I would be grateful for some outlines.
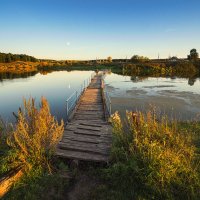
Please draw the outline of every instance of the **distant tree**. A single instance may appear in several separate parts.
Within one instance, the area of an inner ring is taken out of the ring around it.
[[[8,63],[12,62],[11,54],[7,54],[6,56],[6,60],[4,60]]]
[[[199,57],[199,55],[196,49],[191,49],[190,51],[190,55],[188,55],[188,59],[191,60],[197,60]]]
[[[110,56],[107,58],[108,62],[112,62],[112,57]]]
[[[139,55],[135,55],[131,57],[131,60],[139,60],[140,56]]]
[[[4,53],[0,53],[0,63],[5,63],[5,54]]]
[[[136,55],[135,55],[131,57],[131,61],[134,62],[145,62],[149,60],[149,58],[147,57]]]
[[[174,60],[178,60],[178,57],[176,56],[171,57],[170,59]]]

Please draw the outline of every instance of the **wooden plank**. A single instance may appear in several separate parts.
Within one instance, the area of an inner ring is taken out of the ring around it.
[[[95,131],[80,129],[75,128],[77,127],[73,128],[69,128],[67,126],[63,135],[67,135],[71,133],[72,132],[74,134],[90,135],[93,136],[93,135],[108,137],[112,137],[111,133],[110,135],[109,133],[109,129],[105,130],[97,131]]]
[[[65,141],[60,141],[59,143],[67,144],[69,145],[73,145],[86,146],[94,148],[111,148],[111,143],[107,144],[109,143],[94,143],[82,141],[75,141],[67,139],[63,140]]]
[[[107,155],[109,154],[109,149],[93,148],[90,146],[85,146],[87,145],[82,146],[74,145],[69,145],[65,143],[59,143],[58,147],[61,149],[63,149],[75,151],[85,152],[98,154]]]
[[[66,128],[67,131],[73,131],[74,134],[87,135],[92,135],[90,136],[95,135],[100,136],[103,134],[100,132],[96,132],[81,130],[73,130]]]
[[[80,130],[76,130],[72,132],[74,132],[74,134],[86,135],[91,136],[96,136],[97,135],[103,137],[112,137],[112,136],[105,133],[99,132],[95,132]]]
[[[82,125],[83,125],[95,127],[100,127],[100,128],[104,126],[97,124],[86,123],[82,122],[82,123],[79,124]]]
[[[100,143],[98,144],[88,143],[84,142],[74,141],[66,140],[68,141],[62,141],[58,143],[62,145],[74,146],[78,145],[77,146],[92,148],[98,149],[96,148],[105,149],[110,149],[111,147],[111,145],[109,144]]]
[[[89,120],[87,119],[92,120],[103,120],[105,116],[103,114],[102,116],[96,115],[82,115],[74,114],[74,119],[81,118],[81,120]]]
[[[74,135],[72,136],[79,135],[83,135],[83,137],[85,136],[98,137],[99,137],[104,134],[100,133],[101,132],[90,132],[92,131],[88,132],[90,131],[78,130],[72,130],[67,128],[65,134],[62,136],[66,135],[64,136]]]
[[[79,107],[88,108],[101,109],[103,108],[103,104],[94,105],[88,104],[80,104]]]
[[[104,116],[103,113],[104,112],[79,112],[81,111],[77,112],[74,114],[79,115],[87,115],[98,116],[102,116],[100,117]]]
[[[82,110],[95,111],[102,111],[103,110],[103,106],[99,107],[87,106],[80,106],[77,108],[77,112],[78,110]]]
[[[103,110],[101,109],[86,108],[83,108],[79,107],[77,110],[77,112],[100,112]]]
[[[101,143],[106,144],[110,144],[112,140],[112,138],[110,137],[103,137],[105,136],[96,137],[92,136],[92,138],[90,135],[90,137],[82,135],[67,135],[63,136],[62,140],[60,141],[65,142],[65,140],[77,141],[81,142],[92,143],[97,144]]]
[[[110,141],[108,140],[103,139],[91,138],[92,137],[88,138],[89,137],[85,138],[87,137],[74,136],[76,137],[68,136],[63,136],[62,140],[64,143],[65,139],[73,141],[79,141],[91,143],[97,144],[102,143],[110,143]],[[99,136],[98,138],[100,138]]]
[[[107,149],[111,148],[111,144],[103,143],[93,144],[95,143],[90,143],[79,141],[73,141],[65,139],[67,140],[64,141],[60,141],[59,144],[65,144],[70,146],[70,145],[74,146],[73,145],[83,146],[83,147],[85,146],[93,148]]]
[[[101,131],[101,128],[99,127],[92,127],[94,126],[90,127],[92,126],[83,125],[79,124],[79,125],[75,127],[77,129],[81,129],[93,131]],[[74,127],[74,125],[70,125],[68,126],[69,130],[70,128],[74,128]]]
[[[63,136],[63,140],[64,138],[71,139],[69,138],[76,139],[80,139],[82,141],[86,140],[85,141],[89,140],[87,141],[92,141],[99,140],[101,136],[97,135],[86,135],[88,136],[84,135],[75,134],[72,132],[68,132],[68,134],[64,134]]]
[[[104,155],[93,154],[85,152],[79,152],[67,150],[57,149],[56,154],[58,156],[64,157],[72,159],[84,160],[88,161],[103,162],[108,162],[109,157]]]
[[[110,126],[109,124],[102,120],[98,120],[100,119],[96,120],[89,121],[85,120],[73,120],[67,124],[67,126],[72,125],[76,128],[77,126],[81,124],[84,125],[93,126],[101,128],[102,126],[103,130],[105,128],[109,128]]]
[[[79,126],[77,126],[77,129],[80,129],[94,131],[99,131],[106,130],[106,127],[104,126],[99,127],[95,126],[91,125],[93,126],[89,126],[86,124],[79,124]]]
[[[104,125],[111,126],[104,120],[95,120],[91,121],[83,120],[74,120],[76,121],[69,122],[68,125],[78,125],[82,123],[85,125],[90,124],[94,125],[95,127],[95,125],[100,126],[106,126]]]

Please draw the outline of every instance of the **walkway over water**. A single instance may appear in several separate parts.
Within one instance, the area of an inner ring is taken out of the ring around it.
[[[66,158],[71,159],[91,161],[102,162],[108,162],[111,146],[112,139],[111,126],[107,121],[108,115],[110,114],[109,105],[105,102],[107,102],[107,98],[104,92],[103,75],[101,74],[97,74],[92,78],[90,84],[83,91],[78,101],[76,98],[77,104],[73,110],[70,117],[64,132],[62,140],[59,143],[56,152],[57,156]],[[67,106],[67,113],[68,111],[68,104]]]

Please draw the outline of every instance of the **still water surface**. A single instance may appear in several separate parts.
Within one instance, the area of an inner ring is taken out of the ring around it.
[[[200,79],[170,78],[161,78],[150,77],[146,78],[142,77],[134,77],[119,75],[112,73],[106,75],[105,79],[106,83],[106,89],[111,97],[112,103],[112,112],[118,111],[124,116],[126,110],[137,110],[146,111],[152,106],[156,106],[159,113],[161,114],[165,113],[170,117],[185,120],[195,119],[200,113]],[[17,113],[18,108],[22,105],[23,97],[27,98],[31,97],[35,98],[38,103],[42,95],[45,96],[48,100],[50,104],[52,114],[59,120],[66,117],[66,99],[76,90],[80,90],[80,86],[84,80],[90,77],[93,71],[72,71],[70,72],[64,71],[54,72],[44,75],[39,73],[33,76],[25,78],[3,79],[0,83],[0,116],[7,121],[15,121],[12,112]]]
[[[80,87],[84,80],[90,77],[93,71],[73,71],[69,72],[65,71],[61,71],[57,72],[48,73],[47,75],[43,75],[39,73],[33,76],[26,78],[19,78],[10,80],[5,78],[0,84],[0,114],[3,119],[7,121],[13,121],[14,119],[12,112],[17,113],[18,109],[22,104],[23,98],[27,98],[31,97],[35,98],[38,103],[41,97],[42,96],[46,97],[49,102],[51,109],[52,114],[56,116],[58,120],[66,117],[66,99],[76,90],[80,90]]]
[[[175,118],[178,120],[191,120],[195,119],[199,120],[200,108],[200,78],[175,78],[177,77],[170,78],[166,78],[158,77],[160,78],[150,77],[136,77],[124,76],[115,74],[111,74],[106,76],[106,82],[107,90],[111,97],[112,101],[112,105],[113,112],[117,110],[124,116],[126,110],[133,110],[146,111],[154,107],[159,115],[166,114],[170,118]]]

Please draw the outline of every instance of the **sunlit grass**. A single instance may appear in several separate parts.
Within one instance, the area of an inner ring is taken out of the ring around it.
[[[186,129],[180,129],[176,122],[170,123],[165,116],[158,120],[153,112],[150,111],[144,114],[140,112],[135,113],[131,112],[127,112],[126,119],[126,123],[123,123],[118,113],[116,113],[112,116],[111,120],[113,127],[113,135],[114,139],[112,151],[112,166],[105,170],[104,173],[106,180],[110,182],[109,191],[115,191],[115,198],[120,199],[120,198],[127,199],[134,198],[138,199],[149,198],[162,199],[160,198],[175,199],[197,199],[200,195],[199,189],[200,185],[199,163],[200,159],[197,149],[194,143],[197,133],[191,132]]]
[[[49,172],[51,172],[51,164],[50,162],[56,146],[58,142],[61,139],[64,129],[63,121],[60,125],[51,114],[49,106],[47,100],[44,98],[41,99],[41,104],[39,109],[36,107],[34,99],[24,100],[24,108],[19,110],[18,115],[16,127],[14,129],[7,137],[7,143],[9,150],[3,161],[5,167],[5,171],[12,169],[19,166],[23,167],[25,171],[30,171],[32,168],[39,167],[48,169]]]

